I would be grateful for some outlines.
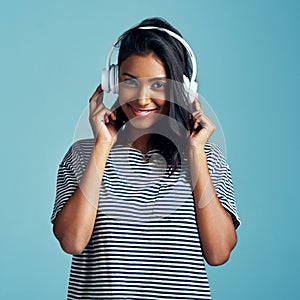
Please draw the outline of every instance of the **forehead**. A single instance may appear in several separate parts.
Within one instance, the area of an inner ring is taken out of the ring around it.
[[[121,76],[124,72],[129,73],[135,76],[140,78],[143,77],[162,77],[166,76],[166,73],[165,68],[162,62],[154,53],[149,53],[151,54],[140,56],[142,55],[137,55],[133,54],[128,57],[121,63],[120,68],[120,74]]]

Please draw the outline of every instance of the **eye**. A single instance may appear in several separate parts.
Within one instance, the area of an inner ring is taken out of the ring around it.
[[[136,80],[135,79],[127,78],[129,79],[125,79],[124,82],[126,85],[131,86],[137,86],[138,84]]]
[[[155,81],[152,85],[153,88],[156,89],[162,90],[166,88],[166,82],[160,81]]]

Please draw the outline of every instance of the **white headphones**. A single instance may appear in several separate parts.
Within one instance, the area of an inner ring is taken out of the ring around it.
[[[185,89],[190,95],[191,102],[193,102],[198,85],[196,81],[197,65],[194,53],[189,45],[182,37],[175,33],[167,29],[153,26],[148,26],[144,27],[138,27],[138,29],[149,30],[153,29],[163,31],[167,33],[171,36],[178,40],[186,49],[189,54],[191,60],[192,66],[192,74],[190,81],[187,76],[183,75],[183,80]],[[118,93],[118,64],[110,64],[111,57],[114,50],[122,38],[121,38],[114,42],[111,48],[108,53],[106,61],[106,67],[102,71],[102,80],[101,82],[103,91],[107,92]]]

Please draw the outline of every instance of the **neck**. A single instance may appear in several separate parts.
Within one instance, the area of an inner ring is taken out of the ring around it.
[[[131,142],[130,143],[131,146],[136,149],[144,153],[148,152],[150,149],[149,150],[149,145],[148,143],[151,135],[149,134],[147,134],[139,137]]]
[[[125,133],[127,137],[128,138],[125,138],[127,144],[128,144],[132,147],[144,153],[148,152],[150,150],[149,147],[149,141],[152,134],[150,133],[148,133],[144,130],[140,130],[133,128],[130,125],[129,127]]]

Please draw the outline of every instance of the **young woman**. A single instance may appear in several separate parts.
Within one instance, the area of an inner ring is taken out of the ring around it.
[[[193,70],[190,54],[182,41],[169,33],[181,36],[179,32],[163,19],[154,18],[145,20],[122,35],[119,41],[120,47],[118,57],[118,98],[111,110],[102,104],[103,92],[101,83],[90,100],[90,122],[95,138],[75,142],[65,156],[59,167],[57,183],[57,192],[52,219],[55,235],[64,251],[73,255],[68,294],[68,299],[211,299],[205,267],[205,261],[211,265],[221,265],[227,261],[237,241],[236,232],[239,222],[234,197],[230,170],[219,148],[207,141],[216,128],[203,112],[196,97],[192,99],[183,84],[184,76],[191,79]]]

